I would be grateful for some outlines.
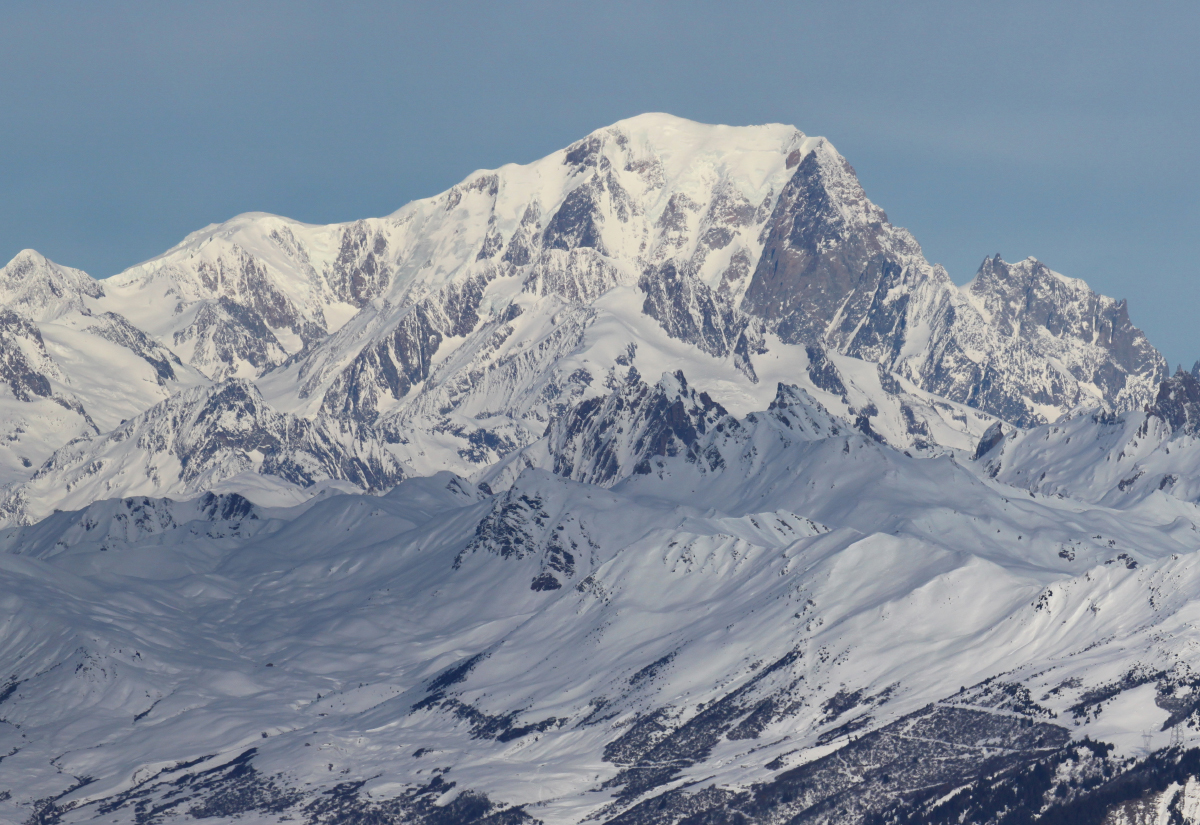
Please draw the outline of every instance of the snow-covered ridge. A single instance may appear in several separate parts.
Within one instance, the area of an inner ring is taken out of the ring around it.
[[[78,509],[94,501],[135,495],[186,498],[217,490],[243,490],[258,502],[289,505],[306,499],[324,485],[353,490],[378,491],[392,487],[406,476],[404,469],[367,426],[321,417],[311,421],[273,410],[252,383],[238,378],[218,384],[182,391],[104,435],[76,439],[57,451],[24,483],[10,488],[0,503],[5,519],[22,524],[34,523],[57,509]]]
[[[1010,429],[981,448],[978,468],[992,478],[1032,491],[1125,508],[1169,501],[1200,505],[1200,378],[1181,370],[1161,385],[1155,401],[1143,409],[1118,415],[1095,409],[1082,409],[1053,423],[1023,431]]]

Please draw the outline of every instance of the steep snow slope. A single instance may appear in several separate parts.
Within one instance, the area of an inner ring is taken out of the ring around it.
[[[833,419],[802,394],[792,393],[769,411],[716,424],[701,437],[698,455],[663,456],[609,490],[531,469],[493,498],[450,474],[406,481],[384,497],[331,495],[292,511],[261,511],[239,499],[210,497],[192,506],[149,500],[103,503],[7,533],[0,561],[8,631],[0,639],[0,663],[12,676],[4,693],[5,815],[22,821],[36,808],[46,822],[130,822],[152,809],[160,822],[243,814],[261,821],[350,819],[544,821],[676,822],[691,814],[796,822],[854,821],[904,800],[932,805],[952,788],[1046,760],[1069,767],[1086,759],[1068,741],[1087,734],[1139,755],[1143,729],[1173,729],[1192,742],[1195,626],[1196,528],[1189,520],[1022,493],[980,478],[950,458],[912,459],[856,431],[832,433]],[[1081,792],[1068,770],[1048,802],[1066,803]],[[1098,757],[1089,770],[1102,777],[1130,766]]]
[[[100,309],[106,297],[105,286],[78,270],[63,267],[30,250],[24,250],[0,271],[0,304],[35,323],[60,374],[55,376],[90,410],[103,430],[111,429],[123,417],[131,417],[183,387],[204,383],[204,378],[182,364],[178,356],[119,313]]]

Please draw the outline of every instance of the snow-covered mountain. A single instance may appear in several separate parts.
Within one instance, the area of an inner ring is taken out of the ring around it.
[[[389,217],[318,227],[255,212],[194,233],[169,252],[101,283],[26,251],[0,272],[5,302],[35,321],[64,377],[57,396],[74,400],[104,433],[185,388],[236,377],[254,380],[274,408],[308,418],[321,414],[376,428],[399,460],[423,473],[447,469],[475,477],[542,438],[551,421],[623,384],[629,365],[646,377],[681,371],[715,402],[739,415],[768,405],[779,382],[845,397],[838,413],[854,421],[893,406],[890,443],[906,448],[970,448],[995,417],[1023,426],[1050,421],[1082,403],[1124,412],[1151,401],[1166,366],[1118,304],[1030,260],[1013,266],[988,258],[973,282],[960,289],[866,198],[851,168],[829,143],[787,126],[709,127],[665,115],[645,115],[615,124],[535,163],[475,173],[446,193],[407,205]],[[854,400],[811,364],[837,363],[835,352],[879,366],[879,387]],[[13,479],[82,432],[60,415],[37,444],[7,456]],[[9,431],[39,429],[15,410]]]
[[[989,258],[962,288],[872,202],[833,145],[788,126],[724,127],[646,114],[603,129],[535,163],[474,173],[456,187],[385,217],[321,227],[255,212],[198,231],[164,254],[102,282],[25,250],[0,271],[0,720],[0,820],[27,824],[216,821],[334,823],[955,823],[1200,821],[1200,676],[1194,620],[1200,514],[1200,378],[1167,367],[1119,303],[1036,262]]]
[[[176,392],[205,379],[183,363],[174,351],[115,311],[101,309],[106,287],[80,271],[57,265],[32,250],[24,250],[0,270],[0,352],[3,362],[1,379],[8,391],[0,390],[0,482],[22,482],[58,448],[78,436],[104,433]]]
[[[180,392],[105,435],[78,438],[58,450],[27,482],[14,486],[0,502],[0,511],[7,520],[24,524],[34,523],[60,508],[76,509],[101,500],[135,495],[191,498],[207,492],[229,489],[251,490],[256,501],[273,504],[297,503],[315,492],[318,484],[342,483],[346,490],[386,491],[406,477],[403,468],[369,426],[323,416],[310,420],[275,411],[264,400],[256,387],[244,379],[233,379],[213,385]]]

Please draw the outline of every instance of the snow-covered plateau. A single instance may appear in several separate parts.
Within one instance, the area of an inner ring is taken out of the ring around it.
[[[783,125],[727,128],[652,113],[615,123],[535,163],[473,173],[453,189],[380,218],[320,227],[256,212],[199,230],[162,255],[103,281],[24,250],[0,273],[0,821],[23,825],[214,822],[715,825],[742,823],[1197,823],[1200,812],[1200,369],[1174,374],[1118,302],[1037,262],[986,258],[973,280],[960,287],[871,201],[832,144]]]

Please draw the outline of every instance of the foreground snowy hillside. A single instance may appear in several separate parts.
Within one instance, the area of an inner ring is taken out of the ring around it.
[[[871,201],[832,144],[787,126],[721,127],[647,114],[617,123],[535,163],[474,173],[455,188],[381,218],[321,227],[254,212],[196,232],[165,254],[102,282],[25,250],[0,272],[0,822],[36,825],[79,822],[540,823],[1156,823],[1200,821],[1200,566],[1200,379],[1167,367],[1118,302],[1035,261],[992,258],[961,288]]]
[[[531,468],[495,496],[450,473],[406,481],[382,497],[328,493],[292,509],[266,509],[233,494],[184,503],[144,498],[101,503],[4,534],[0,567],[8,617],[0,657],[11,672],[3,693],[3,816],[29,822],[163,822],[234,816],[254,821],[677,822],[700,813],[715,821],[847,822],[878,813],[934,821],[954,788],[991,822],[985,786],[1039,776],[1038,806],[1067,812],[1122,782],[1150,791],[1142,732],[1160,749],[1176,730],[1190,746],[1200,715],[1195,658],[1196,526],[1168,507],[1122,510],[1019,492],[984,479],[952,458],[908,458],[835,418],[799,390],[782,391],[768,412],[716,418],[692,454],[660,457],[609,490]]]

